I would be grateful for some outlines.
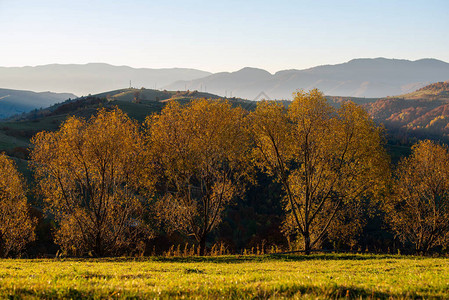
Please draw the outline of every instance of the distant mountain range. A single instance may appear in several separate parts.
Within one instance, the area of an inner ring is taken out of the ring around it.
[[[298,89],[305,89],[318,88],[327,95],[377,98],[408,93],[428,84],[449,79],[449,63],[434,59],[423,59],[415,61],[380,58],[374,59],[355,59],[342,64],[320,66],[303,70],[286,70],[271,74],[264,70],[252,68],[245,68],[236,72],[225,72],[213,74],[202,78],[188,81],[179,81],[164,87],[169,90],[182,90],[186,88],[192,90],[201,90],[220,95],[235,96],[253,100],[262,91],[272,99],[290,99],[293,92]]]
[[[378,98],[408,93],[434,82],[445,81],[449,79],[449,63],[434,59],[423,59],[414,61],[382,58],[373,59],[356,59],[340,64],[319,66],[302,70],[285,70],[272,74],[264,70],[247,67],[235,72],[223,72],[214,74],[200,70],[179,68],[165,69],[132,68],[125,66],[116,66],[100,63],[92,63],[83,65],[71,64],[66,65],[56,64],[31,67],[0,67],[0,87],[12,89],[40,91],[69,92],[79,96],[120,89],[128,87],[131,80],[131,86],[136,88],[163,89],[175,91],[194,90],[216,94],[221,96],[246,98],[253,101],[260,94],[260,98],[283,99],[290,99],[293,92],[298,89],[320,88],[326,95]]]
[[[25,112],[28,112],[34,109],[45,108],[59,102],[62,102],[70,98],[77,98],[74,94],[67,93],[63,93],[43,92],[38,93],[30,91],[15,90],[9,89],[0,89],[0,119],[9,117],[13,115],[18,114]]]
[[[119,89],[129,86],[130,82],[132,86],[138,88],[145,87],[158,89],[175,81],[182,80],[192,80],[210,75],[212,73],[193,69],[178,68],[164,69],[133,68],[126,66],[114,66],[102,63],[91,63],[83,65],[73,64],[55,64],[32,67],[0,67],[0,87],[21,90],[68,92],[81,96],[91,94],[96,94],[101,92]]]
[[[429,88],[437,89],[441,87],[433,86],[420,89],[428,84],[449,79],[449,64],[435,59],[423,59],[415,61],[378,58],[374,59],[355,59],[343,64],[320,66],[304,70],[285,70],[272,74],[264,70],[252,68],[244,68],[235,72],[212,73],[191,69],[137,69],[125,66],[115,66],[97,63],[81,65],[61,65],[57,64],[33,67],[0,67],[0,87],[9,89],[0,89],[0,118],[5,118],[12,115],[30,111],[36,108],[44,108],[67,99],[83,95],[96,94],[122,89],[131,81],[131,85],[138,88],[143,87],[154,89],[174,91],[196,91],[230,98],[234,97],[249,99],[291,99],[293,92],[298,89],[318,88],[326,94],[340,97],[329,97],[333,102],[338,102],[348,97],[360,104],[374,102],[379,98],[394,95],[403,95],[387,101],[399,102],[399,98],[418,99],[429,98],[425,95],[431,95],[438,100],[449,99],[447,94],[435,95]],[[65,93],[34,93],[28,90],[63,92]]]

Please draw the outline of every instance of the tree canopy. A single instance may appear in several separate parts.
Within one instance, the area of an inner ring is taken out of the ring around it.
[[[428,140],[417,143],[412,149],[412,154],[400,162],[395,174],[395,178],[392,191],[392,196],[386,204],[387,218],[396,234],[404,241],[413,243],[417,251],[423,253],[438,245],[447,246],[449,241],[449,150],[447,146],[443,146]]]
[[[0,256],[5,257],[13,253],[19,254],[27,244],[35,239],[35,235],[34,231],[36,223],[30,216],[27,202],[25,184],[23,179],[17,170],[14,161],[1,152],[0,157]]]
[[[40,132],[31,140],[34,147],[31,155],[37,182],[49,210],[60,224],[56,234],[56,241],[66,253],[81,255],[89,252],[98,256],[118,254],[125,248],[139,239],[150,235],[143,219],[146,206],[146,197],[141,197],[138,192],[146,182],[152,182],[143,179],[148,177],[147,167],[149,163],[144,156],[143,138],[137,123],[118,109],[110,110],[102,109],[88,120],[75,117],[68,118],[57,132]]]
[[[388,174],[388,160],[382,144],[382,129],[376,126],[367,113],[360,107],[350,102],[344,104],[337,110],[330,106],[322,93],[317,90],[312,90],[308,93],[301,91],[297,92],[291,105],[287,108],[276,102],[260,102],[251,118],[256,145],[254,152],[257,164],[265,171],[276,176],[283,185],[286,192],[284,207],[286,214],[284,228],[287,233],[297,234],[302,241],[306,254],[323,239],[338,216],[354,207],[361,198],[382,185],[383,180]],[[357,228],[357,219],[352,219],[353,227]]]
[[[243,178],[248,177],[250,142],[249,134],[246,128],[245,111],[239,107],[233,108],[227,101],[215,101],[200,99],[183,106],[177,102],[170,102],[162,111],[160,115],[154,115],[146,121],[150,147],[160,163],[162,177],[165,187],[162,197],[157,208],[161,216],[171,228],[192,236],[198,241],[201,253],[204,253],[206,237],[221,221],[223,211],[242,190],[243,186]]]

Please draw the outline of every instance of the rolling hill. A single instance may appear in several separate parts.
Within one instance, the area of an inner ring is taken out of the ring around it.
[[[428,84],[449,79],[449,63],[433,59],[423,59],[414,61],[382,58],[375,59],[355,59],[342,64],[320,66],[303,70],[286,70],[271,74],[263,69],[247,68],[232,73],[226,72],[213,74],[202,78],[188,81],[179,81],[164,87],[169,90],[182,90],[186,88],[192,90],[203,90],[220,95],[231,95],[253,100],[262,90],[272,99],[291,99],[292,92],[299,88],[305,89],[318,88],[328,95],[378,98],[411,92]]]
[[[34,109],[45,108],[59,102],[62,102],[70,98],[76,98],[75,94],[66,93],[62,93],[42,92],[38,93],[30,91],[17,90],[7,89],[0,89],[0,119],[4,119],[16,114],[26,113]]]
[[[5,151],[12,156],[20,157],[26,152],[25,148],[29,146],[29,139],[38,132],[44,130],[54,131],[70,115],[88,118],[101,107],[110,107],[117,106],[141,123],[148,115],[159,112],[168,101],[188,102],[196,98],[220,98],[217,94],[195,91],[175,91],[144,89],[130,89],[121,89],[105,92],[91,96],[77,98],[53,105],[45,109],[37,110],[31,112],[0,123],[0,151]],[[448,86],[447,82],[440,82],[419,89],[415,92],[392,97],[378,99],[374,98],[331,96],[325,96],[333,105],[338,106],[341,102],[349,100],[353,101],[364,106],[376,122],[384,124],[391,138],[387,147],[396,160],[409,150],[409,142],[405,142],[405,148],[397,151],[395,142],[404,136],[424,138],[449,139],[449,102],[446,98]],[[254,109],[256,102],[239,98],[227,98],[230,102],[250,110]],[[284,101],[287,106],[290,101]]]
[[[90,96],[77,98],[53,105],[44,109],[32,111],[26,114],[16,116],[0,123],[0,151],[5,151],[12,156],[21,157],[29,145],[30,138],[38,132],[45,130],[50,131],[57,130],[62,122],[69,116],[74,115],[80,117],[88,118],[93,114],[101,107],[112,107],[117,106],[125,112],[131,117],[141,122],[148,116],[156,112],[160,112],[164,106],[169,101],[174,101],[187,102],[197,98],[209,98],[216,99],[221,97],[208,93],[203,93],[196,91],[163,91],[148,89],[130,89],[120,89],[106,92]],[[235,105],[239,105],[250,110],[255,107],[255,102],[237,98],[227,99]]]
[[[438,136],[445,139],[449,139],[449,81],[444,82],[440,82],[428,85],[413,92],[393,97],[383,98],[371,103],[365,104],[366,108],[376,122],[383,123],[390,131],[395,130],[418,134],[422,137]]]
[[[439,82],[425,86],[413,92],[399,96],[405,99],[425,99],[430,101],[433,100],[449,100],[449,80],[444,82]]]
[[[73,64],[55,64],[32,67],[0,67],[0,87],[7,87],[13,89],[23,89],[37,91],[70,92],[79,96],[99,93],[105,91],[118,89],[124,86],[128,86],[130,81],[133,87],[154,87],[158,88],[178,80],[192,80],[210,75],[212,73],[193,69],[178,68],[166,69],[133,68],[126,66],[114,66],[102,63],[90,63],[85,65]]]

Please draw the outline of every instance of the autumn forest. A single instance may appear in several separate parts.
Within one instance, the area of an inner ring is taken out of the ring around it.
[[[0,157],[2,170],[0,174],[0,255],[5,256],[41,256],[56,251],[59,256],[93,256],[150,255],[168,253],[182,247],[184,253],[199,255],[252,252],[257,253],[299,251],[309,255],[313,250],[398,253],[415,253],[446,252],[449,234],[449,151],[446,146],[427,140],[415,144],[410,155],[393,165],[385,147],[386,137],[385,128],[376,124],[364,108],[352,102],[343,102],[339,108],[332,107],[322,93],[316,90],[296,92],[290,105],[274,101],[260,101],[252,112],[221,99],[197,99],[184,103],[170,100],[160,112],[149,116],[140,124],[118,108],[101,108],[90,118],[70,117],[55,131],[41,131],[33,137],[29,163],[32,174],[31,184],[18,172],[15,163],[3,153]],[[42,204],[41,213],[26,199],[31,196]]]

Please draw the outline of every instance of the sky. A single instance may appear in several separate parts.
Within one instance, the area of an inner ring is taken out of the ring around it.
[[[0,66],[32,66],[56,63],[65,64],[72,63],[81,64],[95,62],[150,68],[169,68],[173,67],[192,68],[213,72],[234,71],[247,66],[265,69],[273,73],[285,69],[303,69],[319,65],[343,63],[354,58],[369,58],[382,57],[414,60],[424,58],[434,58],[449,62],[449,0],[404,1],[400,0],[344,1],[326,0],[263,0],[227,1],[127,0],[69,0],[0,0]]]

